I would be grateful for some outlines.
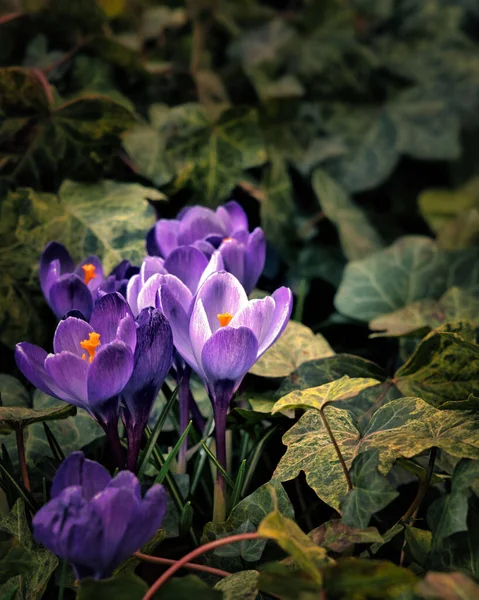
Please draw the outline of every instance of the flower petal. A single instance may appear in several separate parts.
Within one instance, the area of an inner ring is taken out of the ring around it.
[[[208,208],[200,206],[194,206],[184,215],[180,223],[180,228],[178,238],[178,245],[189,245],[198,240],[203,239],[212,234],[217,234],[224,237],[227,233],[215,212]]]
[[[101,414],[101,406],[108,400],[118,395],[123,389],[131,376],[133,368],[133,354],[128,346],[122,342],[113,342],[101,348],[96,354],[89,368],[87,384],[88,396],[88,400],[91,410],[98,414]]]
[[[273,316],[275,309],[275,301],[269,296],[262,299],[256,299],[252,300],[236,314],[228,325],[235,328],[243,326],[252,330],[258,341],[260,347],[263,340],[270,331]]]
[[[139,313],[145,308],[150,307],[155,307],[156,303],[156,295],[163,279],[162,278],[166,275],[159,274],[155,274],[147,280],[141,288],[138,294],[137,299],[137,308]]]
[[[248,231],[249,228],[247,216],[245,212],[239,203],[233,200],[217,208],[216,213],[224,225],[228,234],[231,234],[239,230],[244,230]]]
[[[147,250],[149,255],[158,255],[165,258],[179,245],[178,238],[180,227],[180,222],[177,220],[161,219],[155,223],[154,227],[155,243],[152,242],[152,236],[147,238]]]
[[[141,501],[141,493],[140,484],[137,477],[130,471],[125,470],[120,472],[112,479],[111,479],[106,487],[109,489],[120,489],[124,488],[129,490],[133,492],[138,501]]]
[[[220,326],[217,314],[229,313],[234,316],[240,309],[247,305],[248,300],[244,289],[240,282],[231,274],[223,271],[213,274],[207,279],[198,292],[195,304],[201,299],[206,313],[211,330],[214,333]]]
[[[245,268],[243,280],[243,284],[247,293],[249,295],[256,285],[263,271],[266,257],[266,241],[264,231],[258,227],[250,234],[246,249],[245,262]]]
[[[227,326],[220,329],[208,339],[203,348],[201,359],[202,367],[208,384],[214,385],[219,381],[235,381],[234,391],[256,360],[258,345],[257,339],[252,331],[246,327],[234,328]]]
[[[165,489],[162,485],[155,484],[147,491],[143,500],[137,505],[124,537],[124,543],[130,551],[130,554],[140,548],[149,541],[160,527],[166,514],[166,505],[167,501]]]
[[[74,269],[74,263],[69,253],[65,247],[57,242],[51,241],[44,249],[40,257],[39,270],[39,277],[42,289],[45,296],[48,296],[47,283],[47,278],[51,263],[58,260],[58,276],[67,273],[71,273]]]
[[[160,276],[159,280],[161,288],[167,287],[175,299],[181,306],[186,313],[189,313],[193,299],[193,296],[190,291],[182,281],[173,275],[168,274]],[[158,293],[156,297],[156,308],[162,311],[161,302],[161,295]]]
[[[57,318],[60,318],[69,311],[74,310],[79,310],[89,321],[92,311],[93,305],[93,301],[91,293],[89,289],[77,275],[72,274],[68,275],[62,275],[51,287],[49,291],[49,297],[50,305]]]
[[[89,368],[88,361],[71,352],[65,351],[55,355],[49,354],[45,361],[45,369],[47,372],[66,396],[71,399],[69,402],[77,406],[84,408],[89,411],[87,388],[87,380]]]
[[[190,365],[202,378],[204,375],[201,364],[201,359],[203,348],[207,340],[211,337],[212,333],[206,312],[202,300],[199,299],[195,302],[189,323],[189,337],[195,363],[198,367],[196,368],[192,365]]]
[[[209,259],[215,250],[215,246],[208,241],[204,240],[198,240],[194,242],[191,245],[199,250]]]
[[[242,283],[244,282],[245,268],[245,254],[246,250],[245,245],[239,242],[235,239],[231,238],[230,240],[225,241],[220,245],[219,250],[222,256],[225,270],[232,274]],[[247,294],[248,290],[246,290]]]
[[[140,293],[142,286],[141,278],[139,274],[137,274],[132,276],[127,285],[126,296],[127,301],[131,309],[134,316],[138,315],[139,311],[137,302],[139,293]]]
[[[101,261],[97,256],[92,255],[87,257],[79,263],[78,267],[75,269],[75,273],[80,277],[82,281],[85,281],[85,272],[82,267],[85,265],[93,265],[95,268],[95,273],[93,278],[86,284],[91,291],[96,290],[104,280],[104,276],[103,267]]]
[[[203,273],[208,265],[208,260],[202,252],[193,246],[182,246],[172,251],[165,261],[165,267],[167,272],[179,278],[190,290],[192,294],[196,293],[197,287]]]
[[[105,488],[111,482],[111,477],[107,470],[97,462],[85,459],[83,452],[74,452],[65,459],[61,464],[55,474],[50,492],[51,499],[57,496],[66,488],[72,486],[81,486],[83,497],[87,502],[94,496]]]
[[[134,319],[131,315],[126,315],[120,322],[118,327],[116,340],[124,342],[128,346],[129,346],[132,352],[134,352],[136,347],[136,342],[137,338],[136,333],[136,327]]]
[[[140,268],[140,275],[143,286],[147,280],[155,274],[165,274],[168,272],[164,265],[164,259],[156,256],[149,256],[144,259]]]
[[[118,292],[106,294],[96,302],[91,316],[90,323],[94,331],[100,334],[100,342],[102,346],[111,342],[116,339],[119,325],[121,320],[128,315],[133,318],[129,305],[126,301]]]
[[[80,357],[86,352],[80,345],[81,341],[89,339],[89,334],[95,331],[90,324],[81,319],[73,317],[69,317],[60,321],[56,329],[53,341],[53,347],[55,355],[66,350]]]
[[[185,361],[196,371],[198,367],[194,358],[189,335],[189,321],[188,313],[184,307],[186,300],[186,295],[181,293],[179,285],[174,285],[170,284],[161,285],[158,291],[158,296],[157,305],[162,311],[168,320],[172,330],[174,345]]]
[[[210,275],[215,272],[218,272],[224,270],[224,263],[222,255],[219,251],[214,251],[212,254],[207,266],[203,272],[197,287],[198,290]]]
[[[47,394],[68,402],[72,403],[73,398],[60,389],[54,380],[46,370],[44,364],[48,355],[46,351],[35,345],[25,342],[16,345],[15,350],[15,358],[17,366],[26,378],[36,387]]]
[[[271,320],[270,329],[264,337],[258,350],[258,358],[276,341],[283,332],[290,318],[293,304],[293,297],[290,289],[285,287],[281,287],[273,293],[272,297],[275,302],[275,308]]]

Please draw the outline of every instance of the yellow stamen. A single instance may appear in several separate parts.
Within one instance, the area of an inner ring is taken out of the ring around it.
[[[222,314],[217,314],[217,317],[219,321],[221,327],[227,326],[233,318],[233,315],[229,313],[220,313]]]
[[[89,362],[92,362],[97,350],[98,346],[100,346],[100,334],[92,331],[89,335],[89,339],[87,341],[86,339],[80,342],[80,346],[88,352],[89,358]],[[87,355],[82,353],[82,359],[85,360],[87,359]]]
[[[91,264],[86,264],[81,266],[84,272],[84,283],[87,284],[93,279],[97,276],[96,273],[96,269],[95,265]]]
[[[222,242],[225,243],[234,241],[233,240],[233,238],[231,237],[225,237],[227,238],[223,238]]]

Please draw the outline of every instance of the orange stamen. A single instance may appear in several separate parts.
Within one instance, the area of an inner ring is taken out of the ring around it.
[[[217,314],[217,317],[219,321],[221,327],[227,326],[233,318],[233,315],[229,313],[220,313],[222,314]]]
[[[225,243],[233,241],[233,238],[231,237],[225,237],[227,238],[223,238],[222,242]]]
[[[92,362],[97,350],[98,346],[100,346],[100,334],[92,331],[89,335],[89,339],[87,341],[86,339],[80,342],[80,346],[88,352],[89,358],[89,362]],[[82,353],[82,359],[85,360],[87,359],[87,355]]]
[[[96,269],[95,265],[91,264],[86,264],[81,266],[84,272],[84,283],[87,284],[93,279],[97,276],[96,273]]]

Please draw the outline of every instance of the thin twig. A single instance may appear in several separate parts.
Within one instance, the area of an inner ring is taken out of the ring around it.
[[[184,556],[168,569],[149,589],[144,596],[142,600],[151,600],[159,589],[179,570],[185,566],[188,563],[205,553],[218,547],[241,541],[257,539],[263,537],[256,533],[245,533],[241,534],[230,536],[210,542],[199,547]]]
[[[227,577],[231,575],[231,573],[218,569],[204,565],[193,563],[187,563],[183,565],[183,568],[204,572],[220,577]],[[146,555],[140,552],[135,552],[133,555],[140,560],[146,562],[162,565],[168,565],[170,566],[175,564],[179,561],[161,557],[157,557]]]
[[[29,491],[31,490],[30,485],[27,466],[26,462],[23,431],[23,428],[19,427],[16,430],[16,438],[17,448],[20,466],[22,479],[25,488]]]
[[[343,470],[345,477],[347,483],[348,491],[352,491],[353,487],[349,472],[346,463],[329,424],[326,417],[324,413],[324,408],[319,411],[323,424],[327,431],[331,441],[334,447],[339,460]]]

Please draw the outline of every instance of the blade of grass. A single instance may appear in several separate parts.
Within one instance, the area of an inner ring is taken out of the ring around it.
[[[173,461],[177,455],[180,449],[182,444],[187,436],[193,422],[191,420],[182,435],[177,442],[174,447],[168,455],[158,475],[155,480],[155,483],[161,484],[164,480],[166,476],[170,469],[171,465]]]
[[[266,444],[275,432],[279,426],[275,425],[269,429],[254,449],[248,462],[248,464],[244,482],[243,487],[241,491],[241,496],[244,497],[248,489],[255,471],[260,458]]]
[[[191,529],[193,518],[193,509],[189,500],[185,505],[182,513],[180,517],[180,521],[179,525],[180,535],[186,533]]]
[[[179,389],[179,385],[178,385],[167,401],[167,402],[161,413],[148,441],[138,472],[138,477],[141,481],[144,475],[147,466],[159,436],[170,411],[177,397]]]
[[[218,461],[216,457],[204,441],[201,441],[203,448],[214,465],[222,474],[225,479],[226,483],[232,488],[234,487],[234,483],[220,463]]]
[[[34,512],[38,511],[38,506],[33,497],[24,487],[20,485],[4,466],[4,465],[0,463],[0,472],[11,484],[15,489],[21,498],[22,497],[28,507]]]
[[[247,460],[245,459],[241,462],[230,499],[229,513],[233,509],[241,498],[241,492],[243,488],[244,481],[246,473]]]
[[[47,440],[54,458],[58,461],[61,462],[66,458],[59,444],[54,435],[49,427],[45,421],[41,424],[43,425]]]

